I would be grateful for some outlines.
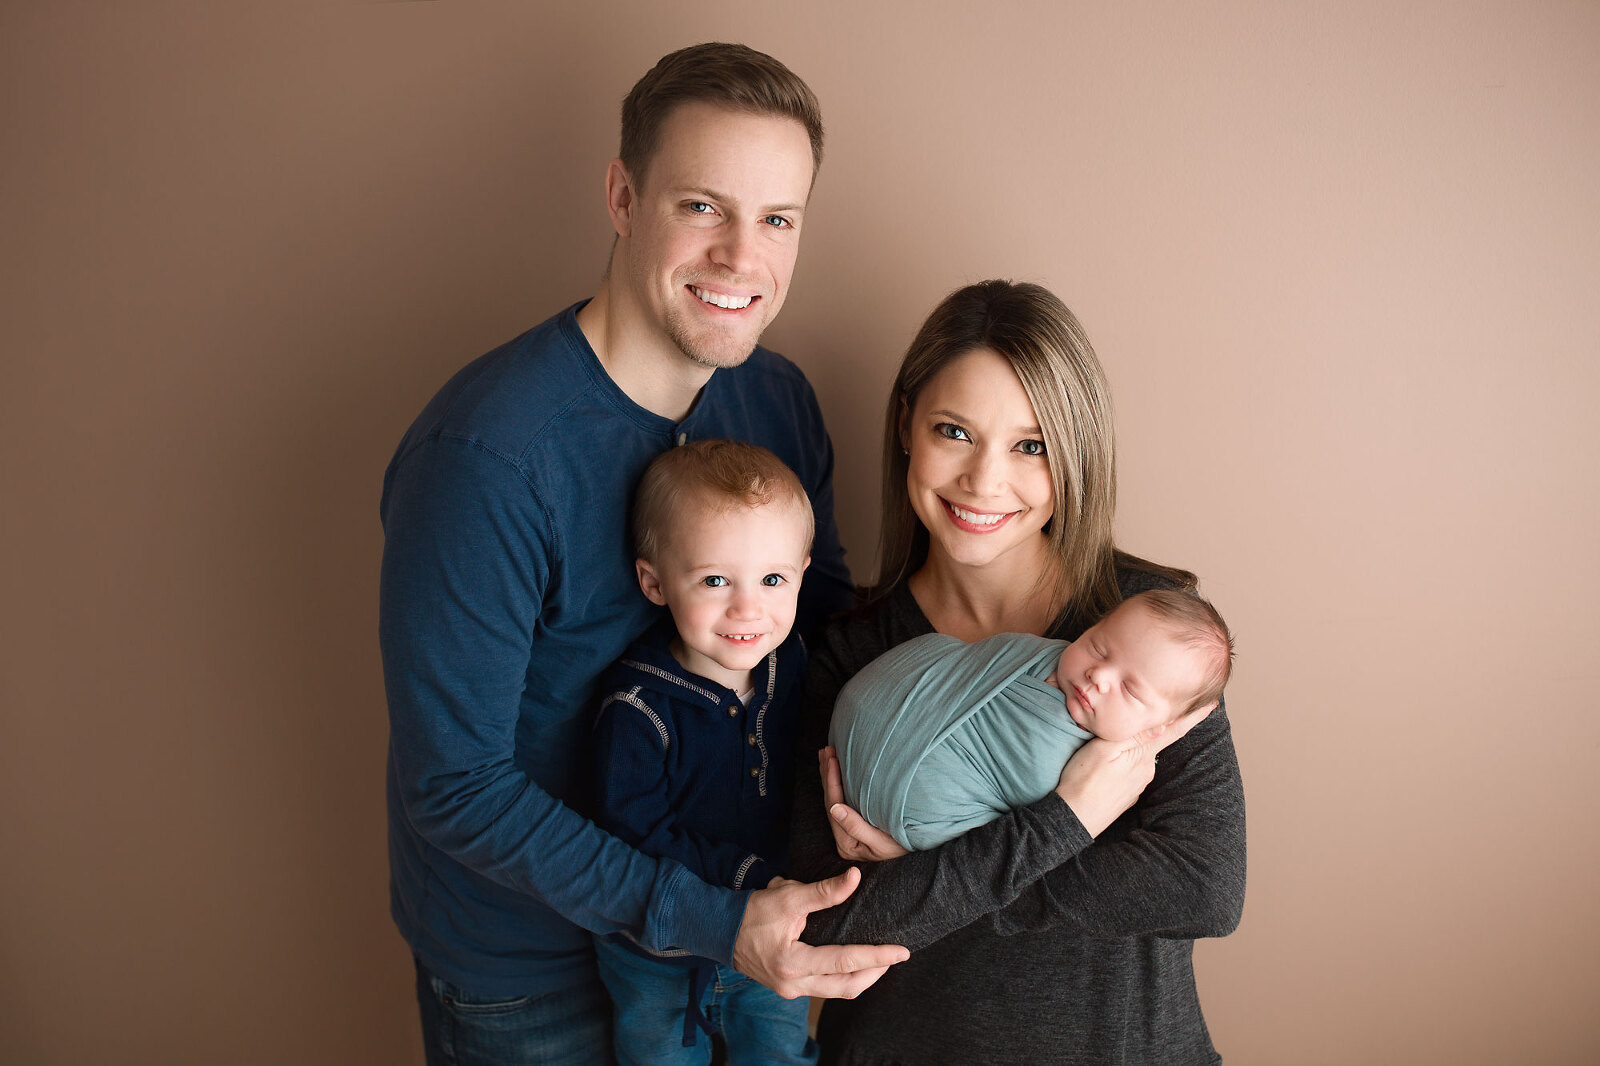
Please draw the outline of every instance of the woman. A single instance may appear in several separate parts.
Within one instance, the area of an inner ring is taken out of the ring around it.
[[[1242,790],[1226,714],[1220,709],[1120,745],[1093,740],[1069,760],[1056,792],[930,851],[906,854],[841,804],[837,765],[829,753],[799,766],[792,851],[795,875],[810,880],[841,870],[840,852],[866,861],[861,885],[845,905],[812,916],[805,935],[813,943],[902,943],[914,953],[854,1001],[829,1001],[819,1029],[825,1063],[1219,1063],[1200,1012],[1192,968],[1193,938],[1231,933],[1242,908],[1245,860]],[[1108,386],[1086,337],[1070,310],[1040,286],[990,281],[958,290],[937,307],[910,347],[890,397],[886,423],[880,581],[857,612],[831,626],[811,659],[802,752],[822,748],[837,691],[868,661],[905,640],[935,630],[970,641],[1006,631],[1073,639],[1122,598],[1151,587],[1193,587],[1193,576],[1116,552],[1113,543],[1115,472]]]

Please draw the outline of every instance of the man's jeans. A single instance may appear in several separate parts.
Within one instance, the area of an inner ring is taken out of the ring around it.
[[[683,1047],[690,978],[685,968],[641,956],[610,940],[595,938],[600,971],[613,1002],[616,1019],[615,1048],[620,1066],[704,1066],[711,1061],[712,1041],[705,1033],[699,1033],[695,1046]],[[818,1048],[808,1035],[809,1002],[805,997],[787,1001],[765,986],[726,966],[716,964],[699,1002],[704,1016],[726,1041],[728,1061],[743,1066],[750,1064],[808,1066],[817,1062]]]
[[[586,983],[540,996],[493,998],[474,995],[431,974],[417,961],[417,989],[427,1066],[597,1066],[614,1062],[611,1049],[611,1011],[606,992],[597,975]]]

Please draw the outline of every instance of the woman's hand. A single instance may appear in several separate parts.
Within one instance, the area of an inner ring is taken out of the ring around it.
[[[900,857],[909,853],[895,839],[875,827],[843,802],[842,773],[835,749],[831,745],[819,751],[819,767],[823,783],[824,799],[838,854],[847,861],[866,861],[877,862]]]
[[[1217,706],[1213,703],[1185,714],[1173,722],[1147,730],[1125,741],[1115,742],[1095,738],[1083,745],[1068,761],[1062,772],[1056,791],[1069,806],[1091,836],[1097,836],[1134,803],[1153,778],[1158,753],[1185,735]]]

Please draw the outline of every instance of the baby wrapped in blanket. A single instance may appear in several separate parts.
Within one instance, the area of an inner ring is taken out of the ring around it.
[[[841,764],[846,803],[909,850],[926,850],[1053,791],[1069,756],[1094,736],[1119,742],[1218,699],[1231,669],[1231,637],[1216,610],[1198,596],[1159,590],[1130,597],[1073,643],[1026,634],[1000,634],[970,644],[936,632],[906,641],[870,663],[842,689],[835,706],[829,737]]]

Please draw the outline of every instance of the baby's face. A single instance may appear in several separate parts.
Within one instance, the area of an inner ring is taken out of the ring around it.
[[[746,685],[752,669],[788,636],[795,617],[802,575],[808,564],[806,515],[797,503],[787,500],[754,507],[736,506],[689,511],[674,520],[667,545],[657,563],[637,562],[641,588],[653,602],[669,606],[679,637],[672,651],[685,668],[737,691]]]
[[[1049,682],[1063,692],[1068,712],[1076,724],[1103,739],[1119,742],[1147,729],[1176,719],[1200,685],[1206,664],[1200,652],[1175,641],[1145,607],[1135,603],[1119,607],[1065,649]]]

